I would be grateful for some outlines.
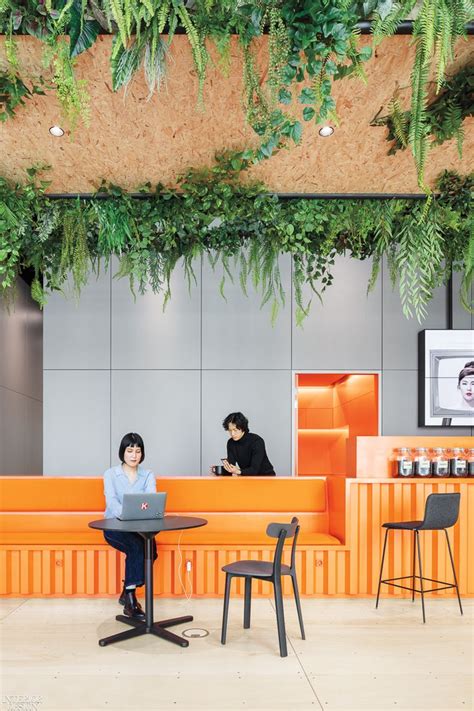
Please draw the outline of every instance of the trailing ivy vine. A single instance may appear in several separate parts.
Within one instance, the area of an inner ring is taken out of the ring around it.
[[[308,313],[312,295],[320,298],[333,281],[332,269],[337,254],[363,260],[373,258],[373,269],[368,289],[374,286],[382,258],[386,256],[394,284],[398,284],[404,314],[422,319],[435,287],[447,281],[454,270],[463,272],[461,298],[465,308],[471,309],[470,291],[474,270],[474,231],[472,203],[473,177],[445,172],[438,181],[439,194],[426,206],[425,201],[389,199],[385,200],[280,200],[259,184],[240,184],[237,172],[227,173],[222,162],[209,171],[191,171],[181,178],[179,189],[146,186],[137,200],[117,186],[103,185],[94,198],[51,200],[45,193],[47,184],[33,168],[26,183],[17,185],[0,178],[0,290],[4,299],[11,297],[17,276],[25,267],[34,269],[32,296],[43,306],[49,292],[63,289],[70,274],[78,295],[92,272],[97,272],[115,256],[120,262],[116,277],[128,277],[132,290],[162,292],[166,303],[170,296],[170,277],[181,259],[190,284],[194,278],[193,265],[199,256],[206,256],[214,268],[221,270],[221,292],[227,279],[238,279],[245,294],[250,282],[261,292],[262,304],[270,303],[273,321],[285,300],[279,269],[279,256],[289,254],[293,263],[293,285],[299,325]]]
[[[203,107],[203,89],[210,58],[209,48],[211,41],[217,48],[221,66],[228,69],[231,36],[237,36],[243,53],[244,102],[247,120],[261,139],[257,148],[240,151],[233,156],[233,167],[241,169],[268,157],[285,145],[301,142],[302,122],[286,108],[295,100],[302,105],[302,120],[317,124],[329,120],[337,122],[332,81],[352,75],[365,80],[363,63],[371,57],[371,46],[360,46],[358,22],[364,19],[373,19],[374,42],[378,43],[395,32],[400,21],[415,10],[416,16],[413,33],[416,55],[412,73],[412,97],[406,142],[414,154],[420,186],[426,190],[424,175],[429,127],[426,109],[428,79],[431,68],[435,68],[437,92],[444,86],[446,70],[457,38],[465,35],[465,23],[473,18],[472,0],[379,0],[218,0],[21,0],[0,0],[0,31],[12,42],[15,34],[24,33],[37,37],[46,43],[46,64],[52,68],[52,76],[65,116],[72,127],[88,118],[87,95],[84,83],[74,79],[74,59],[94,44],[99,33],[108,32],[114,35],[111,56],[112,83],[114,91],[127,86],[135,72],[143,65],[150,96],[159,88],[166,74],[166,54],[177,31],[184,31],[189,41],[198,81],[197,105]],[[264,32],[268,32],[268,66],[261,75],[255,59],[254,43]],[[63,34],[69,36],[69,43],[64,45]]]

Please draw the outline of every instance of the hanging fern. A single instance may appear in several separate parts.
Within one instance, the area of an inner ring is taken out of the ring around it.
[[[177,14],[182,24],[185,29],[191,46],[194,63],[198,77],[198,106],[203,107],[203,91],[206,72],[206,68],[208,60],[208,55],[205,43],[205,37],[197,30],[192,21],[187,9],[182,5],[178,5],[177,10]]]
[[[56,92],[64,121],[70,126],[73,133],[81,118],[85,125],[89,125],[90,117],[89,95],[86,88],[87,84],[86,80],[80,80],[76,79],[74,71],[75,60],[71,58],[68,44],[64,38],[58,37],[50,47],[50,52],[52,56],[53,80],[56,87]]]
[[[465,25],[472,18],[473,8],[471,0],[422,0],[413,27],[413,42],[416,48],[416,54],[411,76],[412,97],[409,118],[408,143],[413,154],[416,166],[419,186],[425,191],[430,192],[424,181],[424,169],[429,148],[428,139],[429,129],[427,111],[428,83],[430,74],[433,68],[436,76],[436,91],[438,95],[445,85],[447,68],[453,56],[455,42],[460,37],[465,36]],[[378,13],[373,29],[376,42],[393,33],[397,25],[414,6],[415,2],[403,2],[396,4],[384,19]],[[458,146],[462,141],[462,135],[457,132]]]
[[[408,114],[402,110],[399,98],[395,95],[389,104],[390,118],[393,125],[393,130],[400,145],[405,149],[408,145]]]
[[[382,11],[386,6],[383,2],[381,7],[377,7],[374,13],[372,30],[376,44],[380,43],[385,37],[394,35],[400,23],[407,18],[418,0],[405,0],[401,2],[392,3],[388,13]]]
[[[443,247],[443,235],[436,218],[436,209],[432,206],[430,216],[420,221],[420,215],[415,211],[405,218],[402,228],[399,234],[399,244],[396,256],[396,263],[399,276],[399,288],[403,312],[407,318],[415,316],[420,323],[427,315],[427,305],[432,298],[433,290],[437,283],[438,276],[441,271],[444,252]]]
[[[462,157],[462,147],[464,136],[463,121],[470,116],[474,116],[474,65],[470,64],[461,69],[454,75],[445,80],[442,93],[437,96],[426,108],[423,118],[425,131],[427,138],[434,137],[430,145],[439,145],[455,137],[459,156]],[[412,121],[411,113],[402,109],[398,90],[389,103],[389,115],[372,119],[372,125],[387,125],[389,129],[387,140],[394,141],[388,153],[393,154],[399,149],[407,147],[407,133]]]

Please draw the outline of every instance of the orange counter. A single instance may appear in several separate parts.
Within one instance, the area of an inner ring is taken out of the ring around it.
[[[382,479],[329,477],[279,478],[158,478],[158,489],[168,491],[168,512],[194,514],[208,518],[209,525],[194,532],[163,534],[157,537],[159,556],[155,577],[155,595],[183,596],[182,580],[195,596],[222,596],[224,580],[221,566],[244,557],[271,561],[275,540],[265,538],[265,528],[269,520],[289,521],[292,515],[298,515],[302,528],[297,554],[299,585],[302,596],[365,596],[375,594],[381,554],[382,535],[381,522],[422,518],[425,500],[429,493],[459,491],[462,495],[460,520],[450,532],[462,596],[474,596],[474,566],[467,563],[474,558],[474,479]],[[88,528],[88,521],[101,517],[104,506],[102,479],[96,478],[1,477],[0,482],[0,595],[8,596],[115,596],[120,589],[124,566],[123,556],[107,545],[99,533]],[[424,532],[422,536],[424,574],[428,577],[450,579],[444,542],[436,532]],[[385,572],[392,578],[410,570],[412,540],[409,533],[397,532],[391,537]],[[259,581],[255,592],[260,595],[271,595],[271,587]],[[386,595],[403,596],[404,591],[393,588]],[[291,583],[286,579],[284,593],[291,594]],[[186,561],[191,561],[193,571],[187,576]],[[443,591],[434,595],[451,595],[453,591]],[[236,585],[236,594],[244,591]]]

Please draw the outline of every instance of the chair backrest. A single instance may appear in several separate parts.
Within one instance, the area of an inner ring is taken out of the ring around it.
[[[430,494],[426,499],[424,518],[422,525],[420,526],[420,530],[425,529],[432,530],[449,528],[455,524],[458,518],[460,503],[460,493],[443,493],[439,494]]]
[[[290,567],[293,571],[295,564],[295,554],[296,546],[299,530],[299,521],[297,517],[293,517],[290,523],[270,523],[267,528],[266,532],[268,536],[278,538],[273,561],[273,571],[274,575],[281,575],[281,562],[283,549],[286,539],[293,538]]]

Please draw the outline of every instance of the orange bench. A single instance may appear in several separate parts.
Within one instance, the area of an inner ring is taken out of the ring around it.
[[[203,516],[209,521],[206,527],[183,532],[168,532],[157,537],[160,555],[155,590],[157,594],[181,594],[184,560],[192,562],[192,586],[197,595],[216,595],[222,592],[221,576],[217,572],[228,560],[244,557],[271,558],[275,543],[265,536],[266,525],[273,520],[287,521],[295,514],[300,520],[299,557],[307,550],[329,549],[341,543],[330,531],[326,478],[303,479],[269,478],[210,478],[158,478],[157,489],[168,493],[167,512]],[[0,584],[0,594],[116,594],[123,571],[123,557],[107,545],[101,533],[88,528],[89,521],[102,517],[105,506],[102,478],[1,477],[0,482]],[[311,584],[304,588],[308,575],[302,573],[302,594],[311,594]]]

